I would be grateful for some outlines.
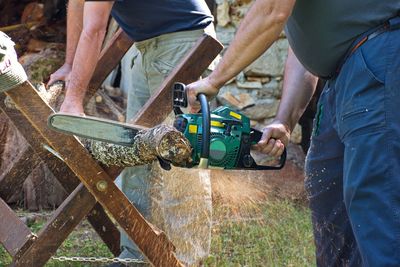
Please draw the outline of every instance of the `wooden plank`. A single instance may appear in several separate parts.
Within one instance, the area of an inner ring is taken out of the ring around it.
[[[16,256],[17,252],[21,250],[25,244],[32,243],[36,237],[30,230],[16,215],[6,203],[0,198],[0,242],[11,256]]]
[[[65,162],[100,203],[115,219],[121,227],[136,244],[151,263],[156,266],[182,266],[174,254],[174,247],[168,240],[165,234],[147,222],[121,191],[119,190],[105,170],[100,167],[82,145],[73,137],[64,135],[50,130],[47,126],[47,117],[53,112],[49,106],[44,102],[29,82],[25,82],[12,90],[6,92],[18,107],[23,114],[41,135],[46,139],[47,143],[57,151]]]
[[[102,51],[88,87],[88,90],[85,97],[86,101],[91,98],[94,94],[100,87],[103,82],[111,72],[119,63],[125,54],[134,43],[129,37],[129,36],[120,29],[119,29],[112,38],[107,45]]]
[[[197,80],[221,51],[223,48],[222,44],[209,35],[204,35],[195,45],[182,61],[171,73],[161,85],[159,89],[154,93],[132,121],[132,123],[142,125],[148,127],[152,127],[163,122],[172,110],[172,87],[175,82],[190,83]]]
[[[6,173],[2,173],[0,180],[0,197],[6,200],[10,198],[14,193],[17,188],[21,188],[26,178],[35,168],[41,161],[41,159],[35,155],[34,151],[29,145],[26,150],[22,152],[19,156],[17,160],[13,165],[11,169]]]
[[[59,246],[80,222],[82,217],[86,215],[96,203],[95,199],[81,183],[74,191],[53,214],[46,224],[38,233],[35,241],[25,252],[20,254],[19,257],[15,257],[12,266],[43,266],[57,250]],[[82,203],[88,203],[88,205],[82,205]]]
[[[70,193],[79,185],[80,181],[78,177],[72,172],[65,163],[50,152],[43,148],[48,147],[45,139],[40,134],[23,115],[19,110],[7,107],[4,103],[5,95],[0,93],[0,108],[13,122],[16,127],[35,151],[36,155],[40,157],[51,171],[67,192]],[[101,205],[96,205],[92,213],[89,214],[87,218],[88,220],[108,247],[113,254],[117,256],[120,252],[119,245],[119,231],[108,217]],[[90,206],[90,203],[83,202],[80,204],[84,206],[86,205]],[[61,233],[59,235],[67,238],[68,235]],[[82,220],[86,215],[81,215],[80,220]],[[108,233],[104,231],[100,229],[108,229]],[[71,216],[79,216],[76,214],[71,214]]]

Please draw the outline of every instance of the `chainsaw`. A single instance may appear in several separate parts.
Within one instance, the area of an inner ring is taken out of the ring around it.
[[[286,149],[282,154],[277,165],[271,166],[258,165],[250,153],[252,145],[258,143],[262,136],[262,132],[255,129],[251,128],[249,118],[242,114],[225,106],[218,107],[211,112],[209,106],[206,96],[200,93],[197,97],[201,105],[201,112],[186,114],[180,109],[188,106],[186,87],[183,83],[175,83],[173,86],[173,107],[175,115],[174,127],[178,130],[183,133],[190,143],[192,148],[192,160],[188,168],[195,167],[204,168],[213,167],[227,169],[264,170],[278,170],[284,167],[286,159]],[[51,129],[65,133],[82,137],[116,144],[126,146],[131,146],[138,131],[145,129],[140,126],[87,116],[79,116],[64,114],[51,114],[48,119],[48,124]]]

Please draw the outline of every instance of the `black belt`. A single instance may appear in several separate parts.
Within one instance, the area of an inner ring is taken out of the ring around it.
[[[342,60],[338,67],[336,71],[336,75],[338,75],[342,67],[348,58],[361,46],[369,40],[370,40],[378,36],[382,33],[395,30],[400,29],[400,15],[389,20],[383,24],[368,31],[363,34],[355,40],[350,48]]]

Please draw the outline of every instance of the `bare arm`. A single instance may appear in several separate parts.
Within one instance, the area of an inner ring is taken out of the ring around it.
[[[218,88],[222,86],[229,80],[238,74],[242,70],[265,52],[279,36],[282,31],[285,24],[292,11],[295,0],[257,0],[253,5],[241,23],[236,35],[220,63],[214,72],[210,75],[209,80],[214,86]]]
[[[67,13],[67,31],[66,52],[66,56],[64,65],[54,73],[50,77],[48,84],[50,85],[58,80],[66,80],[71,71],[74,57],[79,39],[82,29],[83,20],[83,16],[84,0],[71,0],[68,2]]]
[[[93,74],[95,67],[99,57],[102,43],[104,39],[108,20],[113,3],[114,2],[86,2],[84,7],[83,18],[83,27],[73,61],[72,69],[67,86],[65,99],[59,111],[78,114],[83,114],[83,101],[90,79]]]
[[[214,96],[219,92],[219,88],[225,84],[229,80],[238,74],[243,69],[256,59],[271,46],[271,45],[279,36],[282,31],[285,24],[292,11],[296,0],[257,0],[253,5],[241,23],[234,39],[215,70],[206,78],[188,85],[188,99],[192,109],[197,110],[201,107],[196,100],[197,93],[203,93],[210,97]]]
[[[77,46],[82,29],[83,25],[83,20],[84,0],[71,0],[68,2],[67,25],[67,37],[66,56],[65,63],[72,66]]]
[[[282,96],[276,117],[276,119],[287,125],[291,132],[302,115],[314,93],[317,84],[318,78],[306,70],[296,57],[290,47],[289,49],[287,61],[286,61],[283,85]]]
[[[274,156],[278,156],[282,154],[284,148],[289,143],[290,135],[296,124],[305,110],[315,90],[318,79],[317,77],[308,72],[298,60],[291,49],[289,47],[288,56],[286,61],[283,86],[282,97],[275,120],[269,125],[264,128],[262,140],[258,143],[257,148],[264,153]]]

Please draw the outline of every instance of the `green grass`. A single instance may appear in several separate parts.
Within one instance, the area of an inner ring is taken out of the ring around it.
[[[245,218],[232,214],[221,208],[216,208],[214,212],[215,218],[219,221],[214,224],[210,256],[205,263],[206,266],[291,266],[295,267],[302,266],[315,266],[314,259],[314,249],[311,225],[307,208],[285,200],[275,200],[260,204],[252,211],[246,214]],[[87,222],[83,222],[69,237],[57,251],[57,256],[111,257],[111,254]],[[93,266],[102,266],[79,263],[62,263],[55,261],[51,261],[46,264],[46,267],[70,266],[74,267]],[[12,260],[1,247],[0,252],[0,266],[5,266]],[[35,233],[43,226],[44,219],[29,226]]]
[[[242,222],[233,222],[225,221],[215,227],[212,243],[211,255],[206,262],[208,266],[306,266],[314,266],[314,249],[311,225],[309,217],[309,213],[306,208],[297,206],[292,203],[284,201],[275,201],[264,204],[261,208],[262,218],[258,220],[246,220]]]

